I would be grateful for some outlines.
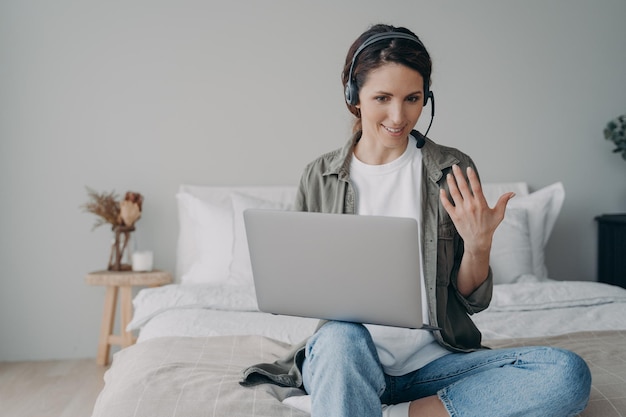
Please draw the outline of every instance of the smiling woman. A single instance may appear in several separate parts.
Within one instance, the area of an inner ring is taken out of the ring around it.
[[[493,274],[489,264],[493,236],[514,193],[506,192],[499,197],[493,209],[488,205],[473,160],[461,151],[438,144],[414,129],[425,105],[433,96],[430,90],[431,61],[424,45],[410,30],[377,24],[359,36],[348,52],[342,76],[347,107],[356,118],[351,139],[341,148],[317,158],[305,168],[296,197],[295,210],[415,218],[420,231],[417,235],[421,274],[415,277],[422,289],[422,312],[425,324],[437,330],[411,329],[335,321],[323,322],[313,335],[273,365],[263,364],[251,366],[244,371],[244,386],[267,382],[303,389],[310,395],[311,416],[386,416],[390,417],[467,415],[476,416],[571,416],[584,409],[589,398],[591,379],[587,364],[573,352],[554,348],[532,347],[491,350],[483,349],[480,332],[468,316],[488,308],[493,290]],[[381,263],[394,273],[394,265],[379,255]],[[535,401],[518,401],[520,395]]]

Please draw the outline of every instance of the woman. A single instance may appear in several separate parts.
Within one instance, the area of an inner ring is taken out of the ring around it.
[[[546,347],[532,347],[492,350],[481,348],[481,335],[468,316],[487,308],[491,298],[493,283],[489,260],[492,237],[504,214],[513,192],[502,195],[493,209],[487,205],[474,164],[468,156],[457,150],[439,145],[414,130],[425,104],[433,99],[430,91],[431,59],[421,41],[406,28],[377,24],[361,35],[349,49],[342,76],[348,109],[356,116],[353,136],[344,147],[320,157],[306,167],[298,191],[296,206],[299,210],[356,214],[414,217],[419,223],[423,282],[424,314],[430,324],[441,329],[436,331],[404,329],[344,322],[326,322],[288,357],[273,364],[260,364],[244,371],[244,385],[270,381],[278,384],[303,388],[310,395],[312,416],[471,416],[572,416],[583,410],[588,400],[591,378],[586,362],[572,352]]]

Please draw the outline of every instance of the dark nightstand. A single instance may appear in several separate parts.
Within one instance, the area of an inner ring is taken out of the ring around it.
[[[626,214],[612,214],[595,217],[598,224],[598,281],[619,286],[626,288]]]

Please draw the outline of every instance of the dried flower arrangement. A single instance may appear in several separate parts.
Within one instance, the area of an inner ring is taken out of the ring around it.
[[[83,210],[97,215],[98,217],[93,227],[93,229],[105,224],[110,224],[115,235],[109,259],[108,270],[118,271],[131,269],[130,264],[123,264],[122,261],[125,251],[130,250],[128,244],[130,237],[130,233],[135,230],[135,222],[140,219],[142,210],[143,197],[140,193],[127,191],[123,200],[118,201],[118,197],[115,192],[103,193],[99,193],[88,187],[87,192],[90,200],[82,206]]]
[[[622,158],[626,160],[626,114],[618,117],[608,122],[608,123],[604,130],[604,135],[605,139],[613,141],[616,147],[613,151],[615,153],[622,153]]]

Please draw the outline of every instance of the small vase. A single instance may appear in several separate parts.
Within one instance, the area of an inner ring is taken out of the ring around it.
[[[134,227],[120,226],[114,226],[112,229],[114,233],[109,260],[108,270],[113,271],[124,271],[131,270],[131,246],[129,243],[131,238],[131,234],[135,229]]]

